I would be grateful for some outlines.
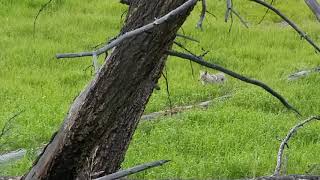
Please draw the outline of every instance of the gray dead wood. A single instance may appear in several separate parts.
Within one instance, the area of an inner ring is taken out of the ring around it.
[[[11,163],[13,162],[21,159],[26,155],[27,151],[26,149],[17,149],[19,150],[12,151],[8,153],[4,154],[1,154],[0,157],[0,165],[7,164],[7,163]],[[43,149],[44,148],[40,148],[36,151],[37,155],[40,155]]]
[[[282,164],[283,154],[285,147],[288,143],[290,139],[293,135],[293,134],[297,132],[298,129],[302,127],[306,124],[311,122],[315,120],[320,120],[320,116],[313,116],[299,123],[292,128],[288,133],[281,143],[279,149],[277,157],[277,164],[274,172],[274,176],[279,176],[280,174]]]
[[[178,57],[184,59],[190,60],[199,64],[203,66],[217,70],[225,73],[231,76],[244,82],[258,86],[262,88],[268,92],[276,98],[288,109],[293,111],[299,115],[301,115],[299,111],[290,104],[288,103],[286,99],[267,85],[264,83],[257,80],[251,79],[227,69],[221,66],[216,64],[210,63],[204,60],[200,57],[199,57],[192,55],[178,52],[170,50],[167,51],[168,55]]]
[[[232,97],[232,95],[223,95],[225,96],[218,97],[212,100],[206,101],[193,105],[181,106],[175,107],[169,110],[155,112],[148,114],[142,116],[141,119],[143,121],[153,120],[158,118],[162,116],[166,116],[175,114],[194,108],[206,108],[213,103],[216,102]]]
[[[203,21],[204,21],[207,10],[206,0],[202,0],[202,10],[200,16],[200,18],[198,22],[196,27],[201,29],[202,31],[203,29]]]
[[[142,171],[152,168],[156,167],[161,166],[166,163],[171,161],[169,160],[159,160],[161,161],[150,162],[152,163],[147,163],[140,165],[124,170],[122,170],[118,172],[108,175],[95,179],[96,180],[113,180],[128,176],[129,175],[135,174]]]
[[[314,43],[314,41],[303,31],[292,21],[288,18],[281,12],[277,9],[271,5],[261,0],[249,0],[255,2],[264,6],[268,8],[278,15],[279,16],[289,24],[295,31],[311,45],[314,47],[317,52],[320,52],[320,47]]]
[[[289,175],[285,176],[270,176],[260,177],[252,179],[250,180],[320,180],[320,176],[306,175]]]
[[[319,22],[320,22],[320,6],[318,2],[316,1],[318,0],[305,0],[305,2],[316,17]]]
[[[292,74],[288,76],[288,80],[296,80],[303,77],[307,76],[313,73],[319,73],[320,71],[320,67],[315,67],[317,68],[308,69],[299,71]]]
[[[4,154],[0,155],[0,165],[3,164],[4,164],[18,160],[24,157],[27,151],[24,149],[20,149],[15,151],[14,151]]]
[[[56,57],[57,59],[64,58],[71,58],[82,57],[91,56],[95,55],[98,56],[118,45],[125,40],[126,40],[131,37],[135,36],[152,29],[159,25],[168,21],[180,13],[184,10],[191,6],[192,6],[198,1],[196,0],[188,0],[188,1],[184,3],[184,4],[177,8],[160,18],[148,24],[134,30],[127,32],[124,34],[119,36],[119,37],[112,41],[108,44],[97,50],[89,52],[69,53],[61,54],[57,54]]]
[[[3,176],[5,177],[0,177],[0,180],[20,180],[21,178],[21,176]]]

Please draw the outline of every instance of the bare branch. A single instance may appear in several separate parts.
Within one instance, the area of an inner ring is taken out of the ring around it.
[[[33,37],[35,37],[36,26],[36,22],[40,14],[52,1],[53,0],[49,0],[49,1],[42,5],[38,12],[37,13],[34,19],[33,28]]]
[[[316,1],[318,0],[305,0],[305,2],[308,6],[310,9],[314,14],[319,22],[320,22],[320,6],[318,2]]]
[[[161,161],[157,161],[140,165],[124,170],[122,170],[118,172],[108,175],[95,179],[96,180],[112,180],[117,179],[133,174],[155,167],[160,166],[170,161],[171,160],[159,160]]]
[[[225,22],[227,22],[230,16],[231,20],[231,23],[229,29],[229,34],[231,31],[232,26],[233,22],[233,19],[232,14],[235,14],[239,19],[242,24],[247,28],[249,28],[248,24],[247,23],[240,15],[235,9],[234,11],[232,0],[227,0],[226,2],[227,6],[225,16]]]
[[[13,116],[6,120],[5,124],[4,125],[1,130],[0,135],[0,139],[7,133],[10,128],[9,127],[12,121],[13,120],[25,111],[23,110],[22,110],[18,112],[13,115]]]
[[[264,6],[268,8],[274,12],[284,20],[303,38],[311,45],[315,48],[317,52],[320,52],[320,50],[319,46],[316,45],[310,37],[297,26],[294,22],[289,19],[282,13],[277,9],[272,6],[273,5],[267,4],[267,3],[260,0],[249,0],[255,2]]]
[[[166,85],[167,98],[169,103],[170,110],[170,114],[173,114],[171,113],[172,111],[172,106],[173,108],[172,103],[170,96],[169,84],[168,80],[167,76],[168,77],[167,69],[166,65],[164,69],[165,73],[162,72],[162,76],[164,77]]]
[[[249,27],[246,21],[241,17],[239,13],[232,8],[231,10],[233,14],[235,14],[239,19],[242,24],[247,28],[249,28]]]
[[[270,9],[268,8],[265,13],[261,19],[258,23],[259,24],[261,24],[265,18],[268,13]],[[270,5],[274,5],[272,4],[276,1],[275,0],[271,0]]]
[[[269,176],[254,178],[254,180],[319,180],[320,178],[320,176],[306,175],[290,175],[286,176]],[[253,180],[252,178],[251,180]]]
[[[95,51],[87,52],[74,53],[58,54],[56,56],[57,59],[64,58],[72,58],[90,56],[96,55],[98,56],[114,47],[118,45],[125,40],[129,38],[147,31],[167,21],[193,5],[197,3],[197,0],[189,0],[183,4],[162,17],[146,25],[131,31],[127,32],[103,47]]]
[[[225,22],[227,22],[229,18],[229,17],[231,14],[232,5],[232,1],[230,0],[226,0],[226,4],[227,6],[225,16]]]
[[[287,135],[283,140],[280,145],[277,157],[277,164],[275,169],[274,176],[279,176],[280,174],[280,173],[282,162],[283,153],[286,145],[294,133],[300,128],[306,124],[314,120],[320,120],[320,116],[313,116],[299,123],[291,129]]]
[[[177,37],[183,38],[194,42],[200,43],[200,41],[191,37],[184,35],[180,34],[176,34],[176,38]]]
[[[173,56],[179,57],[181,58],[190,60],[199,64],[225,73],[235,78],[250,84],[253,84],[262,88],[278,99],[284,106],[300,115],[301,115],[299,111],[287,102],[287,100],[278,93],[271,88],[267,85],[257,80],[251,79],[234,72],[223,67],[212,63],[207,62],[201,58],[193,55],[187,54],[182,53],[170,50],[166,52],[168,55]]]
[[[202,10],[200,16],[200,18],[197,24],[197,28],[201,28],[199,29],[203,30],[203,26],[201,25],[203,25],[203,21],[204,21],[207,10],[206,0],[202,0]]]

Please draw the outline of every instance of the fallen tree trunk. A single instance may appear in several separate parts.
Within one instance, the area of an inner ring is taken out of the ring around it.
[[[320,22],[320,6],[318,2],[316,1],[318,0],[305,0],[305,2],[316,17],[319,22]]]
[[[102,175],[111,174],[119,169],[130,141],[150,96],[160,76],[167,57],[165,53],[167,49],[170,49],[176,36],[176,33],[183,23],[197,1],[194,0],[190,6],[162,24],[156,24],[156,28],[154,28],[137,36],[130,37],[125,41],[120,43],[114,50],[88,87],[79,95],[71,107],[67,116],[62,126],[29,172],[25,175],[24,179],[90,179],[91,174],[102,171]],[[186,2],[186,0],[175,0],[171,1],[163,0],[152,1],[148,0],[132,0],[130,4],[126,22],[120,34],[130,31],[151,22],[164,15]]]

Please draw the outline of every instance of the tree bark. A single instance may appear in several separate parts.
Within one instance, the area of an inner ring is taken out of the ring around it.
[[[319,22],[320,22],[320,6],[318,2],[316,1],[318,0],[305,0],[305,2],[308,6],[310,9],[314,14]]]
[[[130,38],[115,48],[110,56],[92,81],[87,87],[76,99],[69,111],[62,126],[45,149],[43,153],[23,179],[89,179],[91,174],[103,171],[102,175],[113,173],[119,169],[124,157],[130,141],[150,96],[160,76],[167,57],[165,54],[166,50],[171,48],[176,33],[183,23],[193,7],[191,7],[167,22],[158,26],[150,31],[134,37]],[[131,0],[129,9],[125,25],[121,31],[122,34],[151,22],[183,4],[187,0]]]

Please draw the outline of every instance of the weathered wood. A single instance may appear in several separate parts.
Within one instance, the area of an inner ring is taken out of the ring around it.
[[[156,167],[161,166],[166,163],[170,161],[171,160],[159,160],[161,161],[156,161],[139,165],[134,167],[128,168],[130,169],[121,170],[112,174],[108,175],[95,179],[93,180],[113,180],[125,177],[129,175],[135,174],[142,171],[152,168]]]
[[[167,57],[165,54],[166,50],[171,48],[177,32],[197,1],[195,0],[193,5],[157,27],[139,35],[131,37],[118,45],[87,88],[78,96],[71,107],[63,125],[55,136],[42,155],[32,168],[23,179],[89,179],[91,174],[102,171],[104,172],[101,176],[115,172],[119,169],[122,162],[129,143],[148,100],[160,76]],[[151,22],[183,4],[187,0],[159,0],[155,1],[145,0],[133,0],[130,5],[125,25],[121,30],[121,34],[132,30]]]
[[[316,17],[319,22],[320,22],[320,6],[318,2],[316,1],[318,0],[305,0],[305,2]]]

